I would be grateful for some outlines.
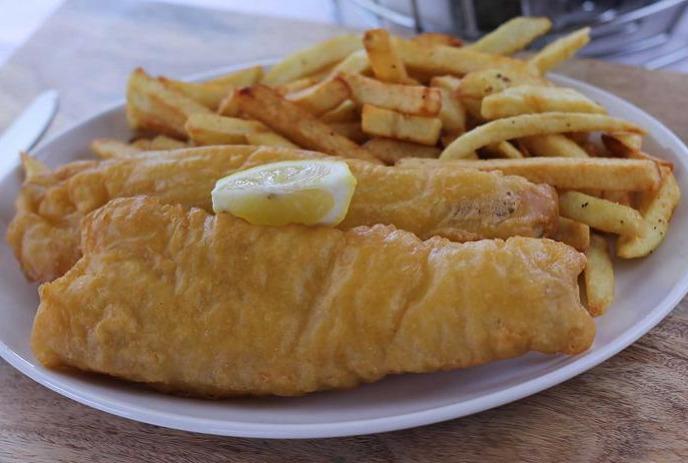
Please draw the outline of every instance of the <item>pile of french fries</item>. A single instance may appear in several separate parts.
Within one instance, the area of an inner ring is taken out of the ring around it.
[[[498,171],[554,186],[560,192],[560,218],[558,232],[553,237],[587,254],[587,266],[583,275],[586,305],[593,315],[601,315],[614,299],[614,277],[609,242],[615,242],[616,256],[626,259],[648,256],[662,242],[680,195],[672,164],[645,153],[642,148],[644,129],[637,124],[607,115],[605,108],[573,89],[560,87],[548,80],[545,73],[574,54],[590,40],[587,27],[555,41],[527,59],[511,57],[551,28],[548,18],[519,18],[507,22],[475,43],[467,44],[444,34],[423,34],[411,39],[396,37],[381,29],[336,37],[294,54],[267,70],[253,67],[199,83],[150,76],[141,69],[133,71],[127,87],[127,116],[130,124],[142,137],[129,144],[112,140],[94,140],[93,151],[102,158],[127,157],[148,150],[165,150],[198,145],[241,144],[299,147],[338,156],[412,168],[469,168]]]

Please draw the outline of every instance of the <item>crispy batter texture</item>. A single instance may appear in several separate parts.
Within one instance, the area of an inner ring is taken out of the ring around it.
[[[114,198],[141,195],[155,196],[165,203],[199,207],[211,212],[211,191],[217,180],[238,169],[271,162],[324,156],[318,153],[282,148],[242,146],[215,146],[160,152],[147,152],[128,159],[116,159],[90,164],[71,175],[65,176],[71,165],[64,167],[57,173],[47,173],[26,181],[17,200],[17,214],[10,225],[7,238],[28,277],[33,280],[49,281],[64,274],[76,261],[80,254],[78,243],[78,225],[83,216]],[[556,228],[558,209],[556,192],[547,185],[535,185],[522,178],[466,169],[435,169],[387,167],[358,160],[346,160],[357,179],[358,183],[347,217],[339,226],[344,229],[362,225],[391,224],[414,233],[424,239],[439,234],[458,242],[486,238],[505,238],[516,235],[536,237],[548,234]]]
[[[48,367],[73,367],[145,383],[167,391],[206,397],[241,395],[297,395],[318,390],[350,387],[395,373],[418,373],[461,368],[531,352],[576,354],[590,347],[596,327],[579,301],[577,279],[585,264],[584,256],[567,246],[547,239],[516,238],[459,244],[437,237],[424,242],[413,235],[390,226],[361,227],[346,231],[322,227],[258,227],[224,213],[214,217],[201,210],[161,204],[152,198],[117,199],[85,218],[82,228],[83,258],[63,277],[40,288],[41,301],[32,332],[32,347],[37,358]]]

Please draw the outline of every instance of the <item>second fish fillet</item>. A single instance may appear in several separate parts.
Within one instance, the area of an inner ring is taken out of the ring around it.
[[[82,225],[83,258],[61,278],[40,287],[40,303],[32,334],[32,347],[37,358],[47,367],[72,367],[144,383],[172,392],[213,397],[237,395],[297,395],[319,390],[351,387],[396,373],[418,373],[461,368],[532,352],[577,354],[590,347],[595,331],[594,321],[580,303],[577,279],[585,264],[585,257],[569,246],[548,239],[516,238],[459,243],[436,237],[425,241],[391,226],[358,227],[348,230],[305,226],[259,227],[225,214],[211,215],[201,210],[161,204],[152,198],[117,199],[85,218]]]
[[[153,196],[165,203],[197,207],[212,211],[211,192],[217,180],[236,170],[277,161],[322,157],[319,153],[291,149],[239,146],[220,146],[144,154],[131,158],[78,164],[79,168],[68,165],[25,181],[17,201],[17,214],[9,226],[7,238],[28,277],[33,280],[49,281],[63,274],[74,264],[80,255],[78,225],[84,215],[102,206],[113,198],[147,195]],[[361,225],[389,224],[414,233],[423,239],[438,235],[457,241],[516,236],[542,237],[555,229],[558,218],[558,202],[556,192],[550,186],[533,184],[520,177],[467,169],[407,169],[377,165],[357,160],[346,160],[358,183],[346,218],[338,227],[346,229]]]

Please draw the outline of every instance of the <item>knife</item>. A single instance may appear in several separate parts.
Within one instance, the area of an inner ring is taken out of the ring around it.
[[[20,151],[28,151],[35,145],[48,128],[56,113],[59,100],[57,90],[48,90],[36,97],[31,103],[7,129],[0,136],[0,174],[4,174],[8,166],[16,166]]]

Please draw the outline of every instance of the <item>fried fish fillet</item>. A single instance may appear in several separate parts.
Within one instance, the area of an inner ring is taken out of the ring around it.
[[[7,238],[28,278],[40,281],[49,281],[65,273],[80,257],[78,225],[83,216],[115,198],[149,194],[166,203],[197,207],[212,211],[211,190],[217,180],[238,169],[275,161],[325,156],[314,152],[280,148],[244,146],[219,146],[143,154],[133,158],[108,160],[75,169],[67,165],[55,172],[28,178],[21,190],[17,204],[17,214],[10,225]],[[388,224],[413,232],[423,239],[438,235],[457,241],[516,236],[540,237],[556,228],[558,214],[557,194],[550,186],[533,184],[522,178],[467,169],[433,169],[388,167],[357,160],[346,160],[358,182],[349,211],[339,228],[346,229],[361,225]]]
[[[202,210],[162,204],[149,197],[117,199],[86,217],[82,225],[83,258],[61,278],[40,287],[40,303],[32,333],[32,348],[39,361],[51,368],[71,367],[149,384],[166,391],[209,397],[240,395],[296,395],[319,390],[350,387],[395,373],[417,373],[462,368],[532,352],[576,354],[588,349],[593,339],[596,326],[580,303],[577,279],[585,264],[584,256],[569,246],[547,239],[515,238],[458,244],[437,236],[424,242],[411,233],[388,226],[359,227],[348,230],[306,226],[264,227],[251,225],[228,214],[210,215]]]

